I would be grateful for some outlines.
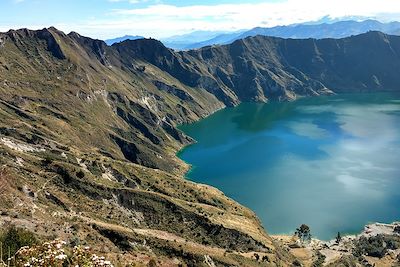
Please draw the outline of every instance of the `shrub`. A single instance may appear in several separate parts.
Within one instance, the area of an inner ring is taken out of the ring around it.
[[[104,257],[100,257],[92,253],[90,247],[84,247],[78,246],[73,248],[72,252],[69,253],[64,249],[65,241],[56,240],[51,242],[47,242],[41,245],[30,247],[22,247],[16,254],[16,266],[23,266],[27,267],[32,266],[49,266],[56,267],[71,266],[94,267],[113,267],[110,261],[107,261]]]
[[[77,177],[81,179],[85,177],[85,173],[81,170],[79,170],[76,174]]]
[[[296,259],[296,261],[295,259],[292,263],[292,266],[297,266],[295,267],[299,266],[303,266],[302,265],[300,261]]]
[[[326,256],[321,253],[322,252],[317,251],[316,253],[317,259],[313,262],[311,266],[314,267],[319,267],[323,266],[324,262],[325,262]]]
[[[151,259],[148,264],[148,267],[156,267],[157,265],[156,261],[153,259]]]
[[[66,170],[63,166],[57,165],[55,167],[55,172],[59,175],[60,175],[64,182],[64,183],[68,184],[72,182],[73,180],[73,178],[67,169]]]
[[[4,232],[0,233],[0,241],[2,246],[3,256],[2,260],[6,263],[8,258],[14,256],[21,247],[33,245],[37,243],[37,239],[34,234],[24,229],[15,227],[16,226],[12,225],[7,228]]]
[[[378,235],[367,238],[362,236],[357,242],[356,245],[355,253],[354,251],[355,256],[366,255],[374,257],[382,258],[386,253],[388,249],[395,250],[400,248],[400,238],[397,236]]]

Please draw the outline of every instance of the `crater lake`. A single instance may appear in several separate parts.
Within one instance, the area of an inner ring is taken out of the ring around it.
[[[400,219],[400,95],[392,93],[366,93],[356,94],[303,98],[292,102],[244,103],[234,108],[226,108],[198,122],[179,126],[181,130],[198,142],[188,146],[178,153],[178,157],[193,166],[187,174],[188,179],[216,187],[232,198],[254,211],[261,220],[267,231],[272,234],[292,234],[298,226],[304,223],[310,226],[313,236],[324,240],[333,239],[338,232],[351,234],[360,232],[368,222],[392,222]]]

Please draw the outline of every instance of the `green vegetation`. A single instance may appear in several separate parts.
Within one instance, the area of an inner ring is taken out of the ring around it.
[[[356,257],[363,255],[367,255],[369,256],[381,258],[385,256],[388,250],[395,250],[400,248],[400,236],[379,235],[366,238],[368,237],[362,237],[357,240],[355,245],[356,247],[353,253]]]
[[[296,259],[296,260],[293,261],[292,264],[293,267],[301,267],[302,265],[300,261]]]
[[[9,258],[13,258],[16,253],[21,247],[28,246],[32,246],[38,242],[37,237],[31,232],[21,228],[18,228],[13,225],[5,228],[0,234],[0,251],[2,256],[1,260],[6,263]]]
[[[311,240],[311,231],[308,225],[303,224],[298,228],[297,228],[295,232],[295,236],[297,236],[303,244],[305,242],[310,242]]]
[[[156,40],[142,40],[135,42],[126,42],[110,47],[98,40],[83,37],[75,33],[65,34],[52,28],[37,31],[21,30],[0,34],[2,45],[0,51],[0,132],[7,140],[1,143],[0,162],[6,167],[10,183],[0,184],[1,199],[6,205],[0,207],[2,213],[31,229],[33,224],[38,237],[62,236],[76,243],[80,240],[114,255],[122,255],[122,251],[133,257],[134,249],[125,251],[112,242],[121,238],[130,246],[143,248],[144,257],[150,258],[174,254],[183,263],[204,261],[204,254],[217,259],[222,265],[255,266],[260,265],[252,256],[256,253],[263,256],[273,266],[281,262],[287,266],[294,262],[294,257],[272,241],[252,212],[236,203],[215,189],[183,180],[183,174],[189,167],[174,156],[177,151],[193,141],[175,128],[177,124],[192,122],[226,106],[232,106],[244,101],[286,100],[308,95],[329,94],[346,80],[351,91],[364,90],[365,86],[380,90],[380,84],[388,84],[399,89],[397,68],[397,59],[386,49],[393,38],[369,34],[361,38],[372,38],[377,45],[359,47],[359,39],[349,39],[345,41],[296,41],[255,37],[222,47],[211,47],[189,52],[177,52],[169,50]],[[22,246],[33,245],[38,242],[34,234],[12,226],[1,233],[4,261]],[[360,54],[373,55],[393,64],[376,64],[376,58],[364,57],[368,62],[360,62],[356,79],[346,67],[341,72],[331,63],[339,62],[348,67]],[[293,61],[287,60],[302,49],[310,52],[309,58],[322,58],[316,70],[301,58]],[[297,234],[301,240],[309,240],[311,236],[309,227],[300,227]],[[23,255],[46,255],[46,251],[34,245],[31,250],[25,250]],[[131,231],[138,228],[152,229],[139,235]],[[371,77],[377,73],[385,73],[376,77],[377,84],[371,84]],[[248,258],[240,252],[250,252]],[[103,232],[98,225],[108,229]],[[330,47],[339,47],[331,52]]]
[[[50,266],[55,267],[72,266],[91,267],[96,266],[113,267],[112,263],[102,256],[98,256],[92,252],[90,247],[85,247],[77,246],[71,249],[72,248],[65,247],[65,242],[58,240],[53,241],[29,247],[24,247],[19,250],[16,255],[15,266],[27,267],[34,266]]]
[[[311,267],[322,267],[325,261],[326,256],[321,253],[320,251],[316,251],[316,255],[317,259],[312,263]]]
[[[341,232],[338,232],[336,238],[336,240],[335,240],[338,245],[341,241],[342,239],[342,238],[341,234],[339,233]]]

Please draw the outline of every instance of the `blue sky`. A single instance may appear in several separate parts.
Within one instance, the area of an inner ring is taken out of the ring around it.
[[[219,30],[230,31],[261,26],[265,27],[312,21],[316,21],[327,16],[333,19],[352,17],[374,18],[384,21],[400,20],[400,0],[258,0],[242,1],[236,0],[0,0],[0,9],[2,14],[0,18],[0,31],[6,31],[11,28],[21,28],[25,27],[33,29],[54,26],[66,32],[75,31],[87,36],[103,39],[128,34],[159,38],[190,32],[196,30]]]

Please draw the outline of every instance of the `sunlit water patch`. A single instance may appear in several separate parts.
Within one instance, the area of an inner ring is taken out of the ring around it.
[[[391,94],[361,94],[302,99],[291,103],[277,103],[263,104],[245,103],[236,108],[229,108],[216,113],[208,118],[193,124],[179,127],[199,142],[186,148],[178,154],[184,160],[194,166],[187,177],[198,182],[212,185],[220,189],[227,195],[255,211],[270,233],[292,233],[296,227],[303,223],[309,224],[314,235],[322,239],[331,239],[337,232],[352,233],[360,231],[366,223],[377,221],[390,222],[400,219],[400,96]]]

